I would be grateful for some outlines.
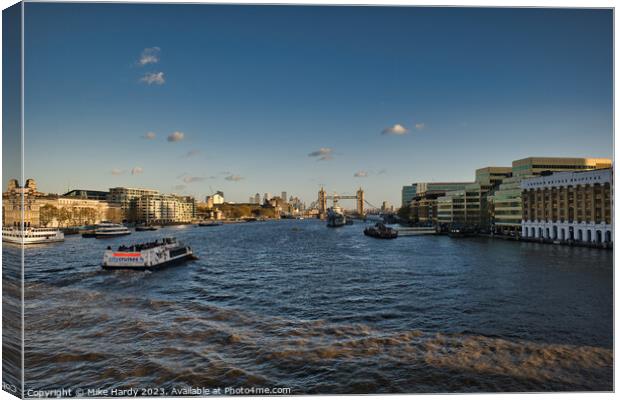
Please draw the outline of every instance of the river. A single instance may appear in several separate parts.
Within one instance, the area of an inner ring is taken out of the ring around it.
[[[290,388],[292,394],[317,393],[396,393],[577,390],[612,390],[613,302],[613,255],[611,251],[479,238],[452,239],[445,236],[404,237],[383,241],[363,236],[363,223],[330,230],[319,220],[286,220],[208,227],[178,226],[112,239],[87,239],[68,235],[64,243],[26,248],[25,317],[25,377],[27,389],[77,388],[86,389],[131,388],[160,388],[152,394],[177,394],[170,391],[183,388]],[[102,271],[100,264],[104,247],[149,240],[171,234],[193,247],[200,260],[155,272]],[[4,266],[17,256],[19,248],[4,244]]]

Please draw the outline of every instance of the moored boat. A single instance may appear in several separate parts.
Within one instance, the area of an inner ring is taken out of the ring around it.
[[[150,225],[137,225],[135,228],[136,231],[156,231],[158,228],[154,226]]]
[[[223,223],[220,221],[209,221],[207,222],[202,222],[198,223],[198,226],[203,227],[210,227],[221,226]]]
[[[137,244],[129,246],[119,246],[117,250],[112,250],[110,246],[105,252],[103,257],[102,268],[107,269],[148,270],[153,270],[162,268],[188,260],[196,258],[190,246],[185,245],[173,237],[167,237],[157,241]]]
[[[327,227],[341,227],[346,224],[347,220],[342,210],[339,206],[332,206],[327,211]]]
[[[378,223],[373,227],[368,227],[363,230],[365,235],[380,239],[394,239],[398,237],[398,231],[386,226],[382,223]]]
[[[41,244],[59,242],[64,241],[64,233],[56,228],[37,228],[33,227],[22,230],[16,227],[3,227],[2,234],[2,241],[17,244]]]

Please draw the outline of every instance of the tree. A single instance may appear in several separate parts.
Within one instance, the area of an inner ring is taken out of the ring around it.
[[[409,221],[411,213],[411,207],[408,205],[406,205],[402,207],[397,211],[397,215],[402,219],[406,221]]]
[[[58,208],[51,204],[45,204],[44,206],[40,207],[39,212],[40,213],[39,217],[41,226],[46,226],[51,223],[54,219],[58,219]]]

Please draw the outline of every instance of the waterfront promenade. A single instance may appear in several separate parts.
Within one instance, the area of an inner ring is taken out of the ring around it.
[[[293,393],[349,393],[495,391],[612,390],[612,253],[591,249],[475,238],[457,240],[442,236],[403,237],[393,241],[381,241],[362,236],[363,223],[329,230],[321,220],[284,220],[230,225],[204,229],[174,225],[155,232],[139,232],[123,238],[96,241],[69,235],[64,243],[26,248],[26,386],[35,389],[74,386],[138,388],[247,387],[289,387]],[[98,266],[105,246],[151,239],[171,234],[191,245],[200,260],[156,273],[105,272]],[[8,263],[18,250],[7,245],[3,261]]]

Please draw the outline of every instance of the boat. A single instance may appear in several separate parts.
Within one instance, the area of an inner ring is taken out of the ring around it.
[[[31,244],[41,244],[59,242],[64,241],[64,233],[57,228],[29,227],[23,230],[16,227],[3,227],[2,232],[2,241],[17,244],[22,244],[26,245]]]
[[[402,227],[397,229],[399,236],[410,236],[431,235],[437,235],[437,230],[433,227]]]
[[[210,221],[208,222],[202,222],[198,223],[198,226],[203,227],[208,227],[221,226],[223,223],[220,221]]]
[[[82,237],[89,238],[87,237],[102,238],[115,237],[119,236],[128,235],[132,233],[128,228],[123,225],[114,223],[107,221],[102,221],[101,223],[97,224],[93,230],[86,231],[82,233]]]
[[[102,268],[108,270],[116,269],[135,270],[139,271],[160,269],[165,267],[192,259],[196,259],[190,246],[185,245],[173,237],[167,237],[156,241],[136,244],[129,246],[119,246],[117,250],[113,250],[109,245],[104,254],[102,264]]]
[[[476,236],[477,235],[477,231],[472,227],[468,226],[452,226],[449,232],[449,236],[452,238],[460,238]]]
[[[327,211],[327,227],[343,227],[346,223],[346,218],[342,210],[339,206],[332,206]]]
[[[136,231],[156,231],[158,228],[154,226],[146,225],[137,225],[135,228]]]
[[[389,227],[382,223],[376,223],[374,227],[368,227],[363,230],[365,235],[380,239],[394,239],[398,237],[398,231]]]

